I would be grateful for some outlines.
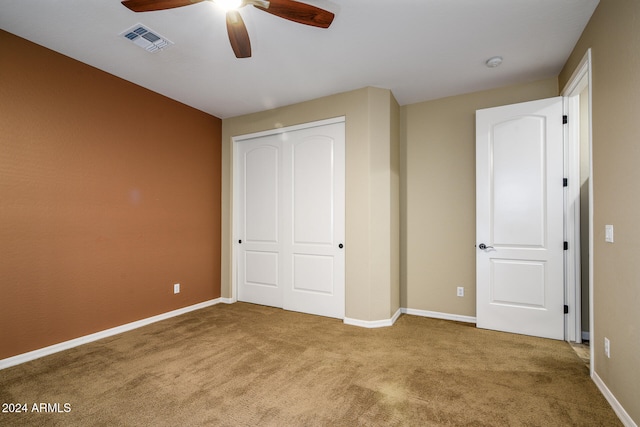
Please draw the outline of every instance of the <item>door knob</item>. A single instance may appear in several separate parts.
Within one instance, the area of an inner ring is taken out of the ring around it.
[[[489,249],[495,249],[491,246],[487,246],[486,244],[482,243],[480,243],[478,247],[480,247],[478,248],[482,250]]]
[[[344,246],[341,242],[338,246],[341,250]]]

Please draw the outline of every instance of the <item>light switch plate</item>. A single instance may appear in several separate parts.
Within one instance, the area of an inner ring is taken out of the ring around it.
[[[614,241],[614,234],[613,225],[605,225],[605,242],[613,243]]]

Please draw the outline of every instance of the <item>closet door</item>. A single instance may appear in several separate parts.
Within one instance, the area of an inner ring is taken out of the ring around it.
[[[344,241],[344,170],[344,122],[291,132],[284,152],[287,164],[283,192],[285,203],[283,213],[282,234],[285,244],[282,252],[285,273],[284,304],[285,309],[339,318],[344,318],[344,262],[345,258]]]
[[[291,310],[339,318],[344,318],[344,170],[344,121],[282,131],[276,134],[245,138],[237,141],[238,196],[238,300],[279,307]]]
[[[237,146],[238,185],[240,192],[238,200],[239,219],[238,254],[238,300],[277,307],[283,307],[283,294],[281,284],[281,257],[282,239],[280,231],[281,213],[281,164],[282,150],[278,135],[251,140],[243,141]]]

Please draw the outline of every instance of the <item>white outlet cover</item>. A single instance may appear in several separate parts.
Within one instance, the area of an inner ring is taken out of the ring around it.
[[[176,284],[174,284],[174,294],[180,293],[180,284],[178,283]]]
[[[605,241],[611,243],[615,242],[614,241],[614,232],[613,225],[605,225]]]

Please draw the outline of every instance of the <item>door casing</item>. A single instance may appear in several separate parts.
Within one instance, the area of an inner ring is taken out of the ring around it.
[[[591,49],[588,49],[561,93],[565,100],[565,114],[569,116],[565,133],[566,157],[569,164],[565,166],[569,184],[567,195],[565,212],[566,218],[566,238],[569,243],[569,248],[576,248],[567,254],[566,263],[567,276],[566,288],[567,302],[569,306],[569,312],[566,321],[567,341],[582,342],[581,314],[581,299],[580,266],[581,260],[579,247],[581,238],[588,238],[589,248],[589,329],[590,337],[594,337],[593,284],[593,239],[594,235],[593,220],[593,172],[592,149],[592,94]],[[588,88],[587,108],[588,132],[589,184],[587,189],[589,199],[588,232],[587,236],[580,236],[580,187],[579,151],[580,121],[576,120],[579,110],[576,104],[580,93],[586,84]],[[594,346],[590,345],[591,361],[594,357]],[[590,370],[593,375],[594,364],[590,363]]]

